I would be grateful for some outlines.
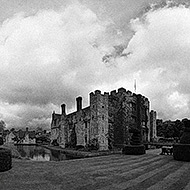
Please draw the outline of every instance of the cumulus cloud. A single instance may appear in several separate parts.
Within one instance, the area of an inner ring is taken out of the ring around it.
[[[43,121],[38,117],[42,111],[44,118],[49,118],[52,110],[53,106],[48,106],[49,110],[46,109],[48,105],[54,105],[58,111],[58,106],[63,102],[67,103],[69,109],[73,109],[76,96],[81,95],[87,96],[88,92],[94,89],[95,86],[109,80],[114,81],[117,76],[106,76],[108,72],[104,63],[102,63],[102,57],[109,48],[109,42],[104,40],[109,38],[109,34],[108,29],[114,25],[111,21],[103,21],[99,20],[96,14],[86,7],[76,2],[57,11],[51,10],[43,10],[32,16],[26,16],[25,13],[20,13],[4,21],[0,29],[0,68],[1,72],[0,79],[0,93],[1,101],[7,103],[1,105],[2,109],[2,117],[11,125],[31,125],[32,119],[36,121]],[[7,115],[3,111],[5,107],[11,112],[11,108],[16,108],[15,113],[8,113],[14,115],[14,121],[18,118],[16,123]],[[40,108],[40,111],[36,110],[36,106]],[[87,103],[87,97],[84,103]],[[112,44],[114,43],[112,38]]]
[[[171,6],[171,4],[154,10],[151,10],[145,14],[143,19],[138,18],[131,21],[131,25],[135,33],[130,42],[127,50],[134,52],[130,59],[131,64],[134,64],[135,69],[141,72],[139,77],[139,89],[149,97],[153,108],[157,110],[160,117],[164,119],[174,119],[188,117],[190,114],[190,109],[189,105],[190,97],[189,65],[190,57],[189,50],[190,52],[190,9],[186,6],[179,5],[177,6]],[[141,89],[140,84],[147,84]]]
[[[84,97],[84,106],[88,105],[88,92],[98,89],[104,91],[108,91],[122,87],[133,91],[134,78],[137,80],[137,93],[142,93],[150,99],[151,103],[151,107],[157,111],[160,118],[167,119],[174,119],[186,117],[190,114],[189,102],[190,98],[189,56],[190,44],[190,9],[186,6],[176,5],[172,6],[166,5],[152,7],[145,13],[138,18],[134,19],[129,23],[131,30],[134,34],[130,40],[126,38],[127,34],[122,31],[112,20],[100,20],[96,14],[88,8],[76,2],[57,11],[53,10],[44,10],[29,16],[24,13],[20,13],[4,21],[0,28],[0,68],[1,72],[0,79],[0,115],[5,121],[9,127],[40,126],[38,125],[50,126],[50,119],[52,111],[60,112],[60,104],[64,102],[67,104],[67,111],[75,110],[75,98],[80,95]]]

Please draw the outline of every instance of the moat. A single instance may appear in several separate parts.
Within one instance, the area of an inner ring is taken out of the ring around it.
[[[68,159],[65,154],[62,153],[58,150],[52,150],[45,148],[41,146],[29,145],[16,145],[17,149],[20,154],[22,158],[26,158],[35,161],[57,161],[66,160]]]

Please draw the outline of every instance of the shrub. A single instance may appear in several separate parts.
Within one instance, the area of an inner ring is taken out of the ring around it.
[[[190,161],[190,144],[185,144],[187,145],[183,144],[174,144],[173,147],[173,156],[175,160],[184,161]]]
[[[134,128],[129,131],[133,133],[131,139],[130,144],[133,145],[138,145],[142,144],[141,141],[141,134],[140,130]]]
[[[184,121],[185,128],[183,133],[180,139],[180,143],[183,144],[190,144],[190,120],[185,120],[187,121]]]
[[[59,146],[59,142],[58,144],[57,139],[54,139],[51,144],[54,146]]]
[[[6,149],[2,148],[0,148],[0,172],[6,171],[10,169],[11,169],[12,165],[12,159],[11,150]]]
[[[0,137],[0,145],[3,145],[4,141],[3,143],[3,137]]]
[[[143,145],[125,145],[123,149],[122,148],[122,153],[128,155],[141,155],[146,153],[145,148],[145,146]]]
[[[78,150],[86,148],[82,145],[76,145],[75,149],[76,147],[76,150]]]

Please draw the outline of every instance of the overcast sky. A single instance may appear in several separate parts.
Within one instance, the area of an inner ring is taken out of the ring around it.
[[[60,104],[67,103],[67,112],[75,110],[75,99],[78,95],[83,96],[83,105],[88,106],[89,92],[99,89],[103,91],[109,91],[123,87],[134,92],[134,80],[137,80],[137,92],[147,96],[151,103],[151,109],[157,110],[158,118],[175,120],[185,118],[189,118],[190,114],[190,34],[190,9],[186,1],[178,0],[167,3],[163,0],[76,0],[0,0],[0,72],[0,119],[4,120],[8,127],[30,127],[43,126],[50,127],[50,122],[52,111],[60,112]]]

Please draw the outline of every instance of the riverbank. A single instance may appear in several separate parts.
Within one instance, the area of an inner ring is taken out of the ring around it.
[[[10,150],[11,150],[12,156],[13,158],[22,159],[30,159],[28,158],[22,157],[18,150],[17,149],[16,145],[23,146],[39,146],[48,149],[52,151],[57,151],[57,152],[65,154],[68,159],[73,159],[86,158],[93,157],[104,156],[116,154],[120,154],[122,153],[121,150],[107,151],[94,151],[90,152],[78,150],[70,149],[63,148],[58,146],[45,145],[33,144],[16,144],[8,143],[1,146],[2,148],[6,148]]]
[[[43,145],[39,145],[45,148],[49,149],[53,151],[60,151],[60,152],[65,154],[67,157],[72,159],[77,158],[75,159],[80,158],[86,158],[93,157],[104,156],[116,154],[121,154],[122,152],[121,150],[107,151],[94,151],[90,152],[78,150],[70,149],[63,148],[58,146]]]
[[[11,150],[12,158],[23,159],[18,151],[16,147],[13,143],[6,143],[0,146],[0,147],[5,148]]]

